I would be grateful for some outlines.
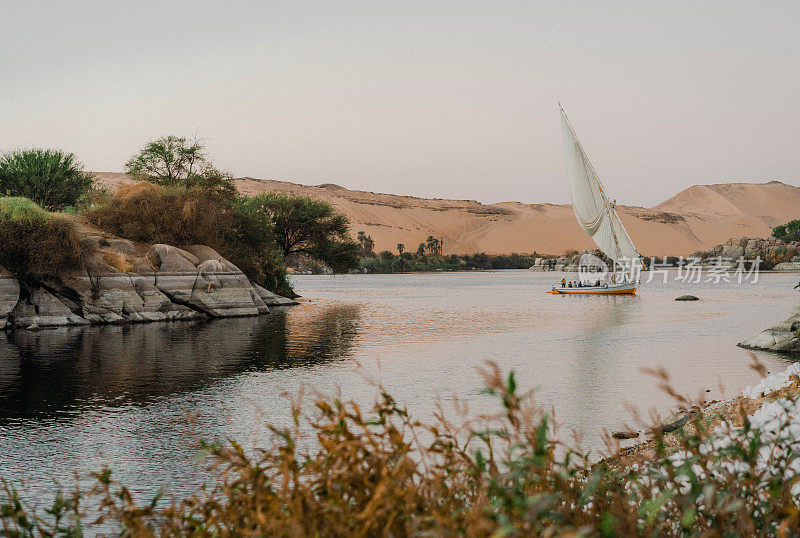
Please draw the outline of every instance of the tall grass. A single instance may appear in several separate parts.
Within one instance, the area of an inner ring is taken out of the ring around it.
[[[48,210],[60,210],[68,206],[74,206],[93,185],[94,179],[92,175],[83,171],[82,167],[73,154],[51,149],[30,149],[10,152],[0,156],[0,195],[19,196],[27,197]]]
[[[122,535],[309,536],[685,536],[798,535],[797,469],[792,466],[800,452],[790,421],[777,421],[766,431],[752,426],[742,409],[739,428],[727,421],[715,435],[700,414],[675,436],[673,449],[658,436],[653,458],[592,462],[585,452],[556,442],[551,417],[541,412],[528,394],[519,393],[513,373],[504,378],[495,365],[485,371],[486,391],[501,403],[497,416],[477,418],[456,426],[440,410],[431,424],[417,422],[402,405],[383,390],[370,410],[336,398],[318,398],[312,412],[304,412],[301,399],[294,402],[291,425],[271,427],[274,442],[252,453],[233,441],[198,446],[217,481],[185,499],[156,499],[137,505],[127,487],[114,481],[109,469],[96,473],[96,488],[66,497],[59,494],[48,513],[31,511],[8,483],[0,507],[0,524],[6,533],[66,534],[91,530],[90,509],[100,514],[99,523],[115,526]],[[737,432],[723,443],[711,440],[725,428]],[[313,442],[310,446],[302,432],[311,429]]]
[[[74,224],[63,217],[49,213],[27,198],[19,197],[0,197],[0,264],[24,280],[36,280],[42,277],[56,275],[81,266],[84,252],[79,240]]]

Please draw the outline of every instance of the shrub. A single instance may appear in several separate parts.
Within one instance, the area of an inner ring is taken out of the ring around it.
[[[47,212],[27,198],[17,197],[0,197],[0,264],[23,280],[37,280],[43,277],[56,275],[82,266],[83,252],[74,224],[65,218]]]
[[[113,196],[97,207],[85,212],[84,216],[99,228],[131,240],[152,243],[162,243],[180,246],[195,244],[204,244],[216,249],[221,248],[225,231],[231,227],[231,215],[226,206],[216,196],[201,189],[188,189],[180,187],[162,187],[146,182],[140,182],[135,184],[122,186]]]
[[[93,185],[94,179],[91,174],[85,173],[73,154],[51,149],[33,149],[7,153],[0,157],[0,195],[20,196],[27,197],[48,210],[60,210],[68,206],[74,206]]]

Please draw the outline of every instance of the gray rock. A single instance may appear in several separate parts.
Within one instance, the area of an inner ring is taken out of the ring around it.
[[[738,344],[738,346],[748,349],[766,350],[770,351],[790,353],[795,353],[800,352],[800,335],[797,328],[800,327],[800,304],[792,312],[790,317],[786,320]]]
[[[173,301],[214,317],[247,316],[269,312],[269,306],[258,291],[254,291],[254,286],[238,268],[209,247],[196,245],[188,247],[192,252],[165,245],[154,245],[151,250],[152,257],[156,259],[159,268],[155,275],[155,286]]]
[[[297,305],[297,302],[269,291],[262,287],[256,284],[252,284],[254,289],[258,295],[268,307],[277,306],[286,306]]]
[[[775,271],[800,271],[800,261],[791,261],[789,262],[783,262],[776,265],[773,269]]]
[[[41,327],[49,327],[73,325],[86,325],[90,322],[73,311],[68,304],[49,291],[43,288],[37,288],[27,293],[28,297],[18,302],[8,317],[14,327],[25,328],[34,325]]]
[[[640,434],[638,432],[628,431],[614,431],[611,436],[616,439],[621,439],[621,440],[637,438]]]
[[[196,272],[196,266],[201,262],[198,258],[192,254],[179,248],[168,245],[160,244],[156,244],[151,247],[148,256],[152,256],[156,261],[159,273],[181,273],[185,272],[189,273]]]
[[[86,260],[85,268],[42,280],[41,287],[21,291],[16,279],[0,267],[0,329],[10,325],[18,328],[153,321],[215,317],[252,316],[270,312],[270,307],[297,304],[292,300],[281,297],[253,284],[236,266],[208,247],[195,245],[189,248],[192,252],[167,245],[154,245],[145,258],[135,256],[135,245],[130,242],[90,235],[86,243],[97,243],[105,250],[97,251]],[[134,270],[125,274],[106,261],[109,250],[123,254]]]
[[[0,329],[3,329],[7,324],[9,315],[19,301],[20,297],[20,287],[16,278],[4,268],[0,265]]]
[[[252,285],[246,277],[238,268],[234,270],[219,260],[209,259],[197,265],[198,275],[190,298],[191,304],[215,317],[244,316],[259,314],[258,304],[254,301],[251,293]]]
[[[684,295],[679,297],[678,297],[674,300],[679,301],[695,301],[699,300],[699,298],[695,296],[691,295]]]

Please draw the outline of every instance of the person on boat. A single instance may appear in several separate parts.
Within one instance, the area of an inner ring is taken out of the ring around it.
[[[569,282],[567,287],[572,288],[572,282]]]
[[[561,282],[561,286],[562,288],[566,287],[566,279],[564,278],[562,278]]]
[[[581,283],[579,280],[578,285],[578,287],[583,287],[582,281]]]
[[[596,287],[599,287],[600,285],[600,280],[598,279],[595,284]]]

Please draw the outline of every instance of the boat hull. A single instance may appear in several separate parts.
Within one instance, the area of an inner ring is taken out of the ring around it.
[[[546,293],[558,294],[577,295],[631,295],[636,294],[638,283],[619,284],[595,287],[580,287],[576,288],[562,287],[555,287]]]

